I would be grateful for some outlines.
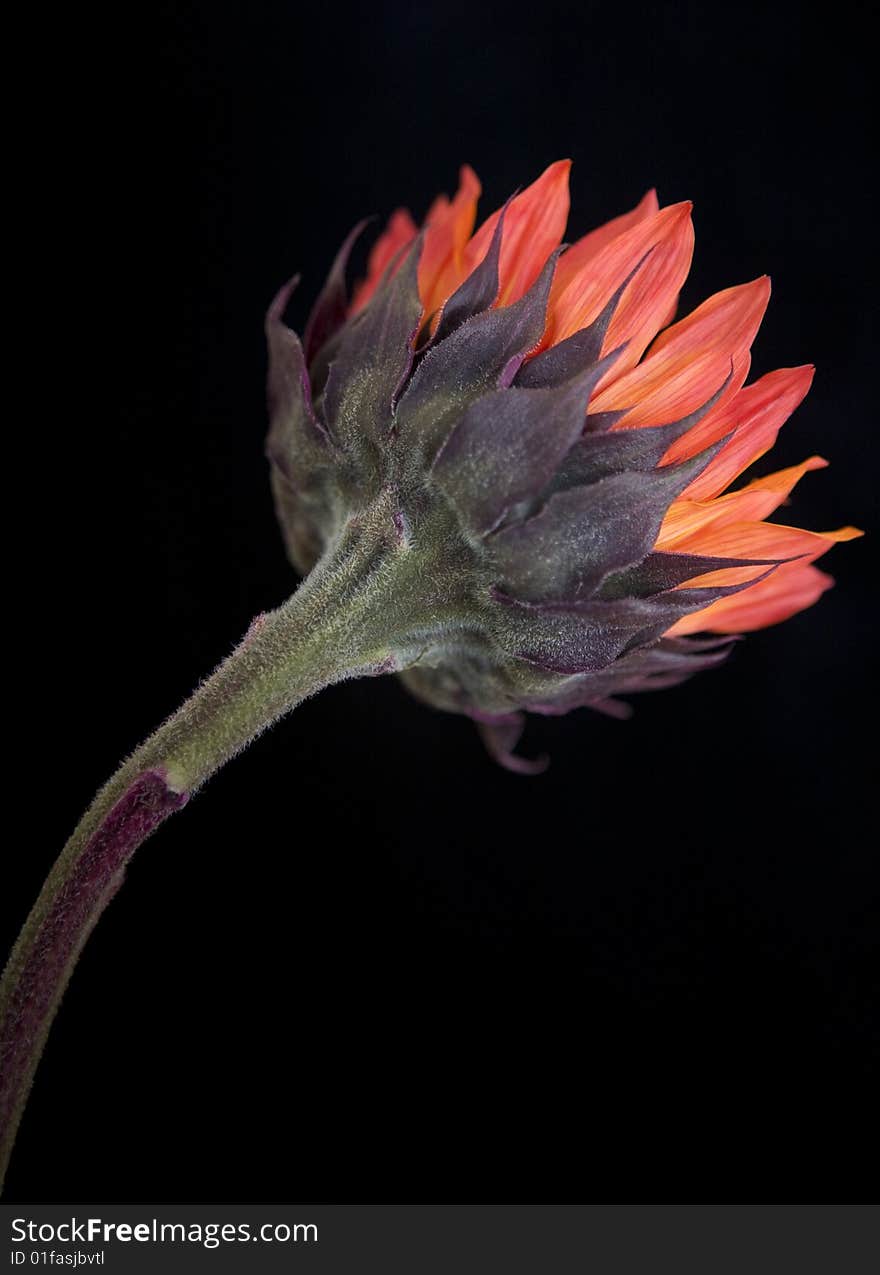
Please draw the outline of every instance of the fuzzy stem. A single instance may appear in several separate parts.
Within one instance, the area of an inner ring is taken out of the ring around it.
[[[257,617],[239,646],[181,708],[146,741],[98,794],[57,860],[11,954],[0,984],[0,1190],[17,1130],[46,1037],[77,959],[99,916],[118,889],[134,851],[167,816],[185,804],[189,795],[264,729],[317,690],[348,677],[373,674],[400,666],[400,637],[420,626],[394,602],[408,595],[409,557],[388,532],[393,526],[381,502],[348,527],[292,597],[276,611]]]

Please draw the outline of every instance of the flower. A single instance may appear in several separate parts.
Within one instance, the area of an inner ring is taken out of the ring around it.
[[[674,317],[695,244],[689,202],[662,207],[651,190],[637,207],[562,249],[569,208],[569,161],[559,161],[474,230],[480,183],[471,168],[463,166],[456,196],[436,198],[420,231],[406,210],[395,212],[369,254],[366,274],[348,300],[344,271],[360,225],[344,244],[308,321],[303,345],[281,320],[293,283],[282,290],[268,313],[270,428],[268,447],[277,508],[293,565],[304,573],[381,499],[386,502],[388,551],[409,564],[397,589],[412,602],[410,624],[398,618],[394,665],[414,693],[436,706],[472,716],[497,760],[520,772],[539,767],[515,755],[525,710],[554,715],[582,705],[626,716],[620,693],[670,686],[726,657],[734,635],[781,621],[813,603],[833,581],[813,564],[835,543],[862,534],[852,527],[819,534],[767,521],[804,474],[827,464],[818,455],[730,491],[731,484],[773,445],[779,429],[810,389],[812,366],[780,369],[747,384],[751,348],[770,296],[768,277],[718,292],[679,321]]]

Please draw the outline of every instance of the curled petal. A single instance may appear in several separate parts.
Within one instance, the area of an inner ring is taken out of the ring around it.
[[[549,758],[544,756],[532,760],[518,755],[515,750],[525,728],[525,716],[521,713],[514,713],[492,718],[475,718],[477,728],[489,754],[502,767],[514,773],[524,775],[535,775],[543,773],[549,765]]]

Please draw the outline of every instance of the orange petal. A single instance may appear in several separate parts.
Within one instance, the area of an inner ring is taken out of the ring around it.
[[[608,375],[615,378],[636,364],[675,302],[689,269],[694,241],[689,201],[665,208],[650,219],[644,220],[611,241],[594,257],[586,240],[578,241],[559,259],[548,310],[548,327],[544,339],[545,346],[561,341],[595,320],[626,279],[635,272],[616,307],[602,349],[606,353],[626,342],[627,347]]]
[[[581,268],[591,260],[615,238],[639,224],[656,216],[659,210],[659,206],[656,190],[651,188],[635,208],[601,225],[581,238],[573,247],[577,249],[579,262]]]
[[[685,635],[699,632],[740,633],[765,627],[782,621],[814,604],[823,593],[833,585],[833,578],[812,566],[798,561],[780,566],[769,578],[741,592],[719,600],[708,607],[684,617],[668,630],[668,635]]]
[[[616,428],[627,428],[656,425],[680,419],[706,402],[730,376],[727,387],[712,412],[717,412],[742,385],[748,370],[749,350],[769,301],[770,282],[766,275],[750,283],[716,293],[688,316],[660,334],[642,362],[622,376],[611,375],[610,382],[591,399],[591,411],[624,410],[626,414]]]
[[[419,270],[419,288],[426,313],[430,314],[437,310],[462,281],[467,273],[464,261],[464,252],[475,222],[477,203],[481,190],[480,182],[472,168],[465,164],[460,171],[459,188],[452,202],[442,196],[437,199],[425,219],[426,235]]]
[[[744,522],[698,529],[691,535],[678,537],[674,551],[704,554],[710,556],[762,559],[774,559],[805,558],[811,561],[827,551],[834,543],[856,538],[862,534],[857,528],[845,527],[832,532],[818,533],[794,527],[760,521]]]
[[[730,441],[741,454],[745,450],[744,445],[751,440],[755,447],[761,446],[761,451],[754,450],[744,468],[771,446],[782,424],[807,393],[813,377],[812,365],[787,369],[778,369],[719,401],[696,426],[672,445],[664,457],[664,463],[674,463],[691,457],[736,430],[741,436]]]
[[[814,533],[791,527],[760,522],[732,524],[724,528],[714,528],[677,543],[674,552],[694,552],[714,556],[760,559],[793,559],[803,565],[810,563],[830,549],[834,543],[855,538],[863,534],[855,528],[847,527],[828,533]],[[763,566],[720,569],[688,580],[681,589],[744,584],[765,574]],[[773,576],[783,569],[779,566]]]
[[[551,164],[535,182],[511,201],[506,214],[499,268],[500,286],[498,305],[509,305],[525,293],[538,276],[549,255],[561,242],[567,221],[570,201],[568,183],[571,160],[562,160]],[[498,209],[485,221],[467,246],[464,255],[467,273],[480,263],[488,250],[500,213]]]
[[[351,314],[356,313],[366,305],[378,287],[386,269],[403,248],[413,241],[418,232],[417,228],[408,210],[400,207],[391,216],[385,229],[374,244],[369,254],[366,277],[356,285],[350,309]]]
[[[809,391],[814,372],[812,364],[769,373],[713,409],[701,423],[676,442],[664,458],[664,463],[687,458],[734,431],[733,436],[705,469],[686,490],[683,497],[695,500],[704,500],[724,490],[734,479],[774,445],[779,430]]]
[[[755,480],[740,490],[703,502],[682,498],[673,502],[663,520],[656,547],[666,549],[676,545],[678,541],[712,528],[722,527],[734,522],[757,521],[767,518],[787,497],[804,474],[827,466],[828,462],[817,455],[799,465],[784,469]]]
[[[678,310],[678,297],[669,308],[669,310],[661,321],[660,328],[663,329],[670,325],[675,318]]]
[[[423,226],[428,226],[438,217],[443,216],[448,210],[450,206],[450,201],[448,197],[444,192],[436,196],[423,220]]]

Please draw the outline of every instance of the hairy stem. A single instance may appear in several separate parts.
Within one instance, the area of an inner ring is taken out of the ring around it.
[[[400,651],[420,626],[398,601],[408,595],[409,555],[394,541],[392,523],[381,501],[349,525],[293,596],[279,610],[255,618],[242,642],[185,704],[142,745],[98,794],[57,860],[11,954],[0,984],[0,1188],[27,1097],[53,1018],[78,957],[99,916],[119,888],[132,853],[167,816],[184,805],[190,794],[264,729],[317,690],[348,677],[373,674],[400,666]]]

